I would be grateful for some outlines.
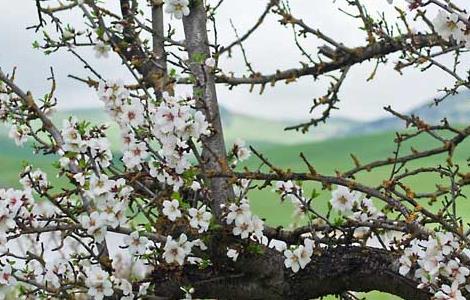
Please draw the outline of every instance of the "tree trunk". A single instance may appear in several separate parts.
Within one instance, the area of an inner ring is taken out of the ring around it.
[[[216,92],[215,80],[212,72],[208,72],[203,62],[194,61],[199,57],[206,58],[210,57],[210,52],[207,33],[206,22],[206,12],[202,1],[194,1],[190,15],[183,18],[183,22],[186,41],[186,45],[190,63],[191,72],[196,78],[196,83],[193,89],[194,93],[194,97],[199,98],[198,104],[200,110],[205,114],[206,118],[211,125],[214,131],[210,137],[202,138],[203,152],[202,150],[203,171],[219,172],[223,171],[227,171],[229,167],[227,162],[226,151]],[[211,193],[210,197],[213,202],[211,208],[220,221],[222,211],[221,206],[229,202],[234,198],[234,194],[232,186],[228,179],[224,178],[212,178],[208,180]]]

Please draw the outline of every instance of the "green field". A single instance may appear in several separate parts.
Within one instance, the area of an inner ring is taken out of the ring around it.
[[[289,168],[293,171],[305,172],[309,171],[299,156],[300,152],[304,153],[314,167],[319,173],[327,175],[335,175],[335,170],[345,171],[355,167],[350,155],[354,153],[362,164],[393,156],[395,145],[393,141],[394,133],[386,133],[364,136],[329,140],[321,142],[291,146],[277,146],[269,147],[263,151],[272,164],[279,167]],[[263,191],[253,190],[251,196],[254,209],[266,218],[268,223],[275,225],[287,225],[292,221],[286,211],[287,203],[279,205],[278,196],[268,189]],[[428,174],[417,177],[405,182],[416,192],[429,192],[435,190],[435,185],[448,183],[443,181],[437,176]],[[391,167],[383,167],[370,172],[365,172],[357,176],[357,181],[370,186],[379,184],[390,175]],[[429,137],[424,136],[417,139],[411,144],[403,144],[400,154],[411,154],[410,146],[419,151],[441,146]],[[468,161],[470,154],[470,141],[466,141],[458,147],[454,155],[454,163],[459,164],[463,173],[469,172]],[[441,154],[414,162],[407,165],[409,169],[419,167],[445,165],[447,154]],[[328,191],[320,191],[320,195],[314,203],[320,211],[324,211],[330,195]],[[459,203],[467,219],[470,220],[470,200]],[[260,163],[254,156],[247,165],[252,169],[256,168]],[[313,188],[321,190],[321,186],[316,184],[308,184],[303,187],[309,193]]]
[[[253,143],[256,148],[264,153],[271,163],[279,167],[289,168],[295,171],[306,172],[307,168],[298,156],[300,152],[304,153],[318,172],[328,175],[335,175],[335,170],[346,171],[354,166],[349,153],[355,154],[359,159],[363,163],[392,156],[394,149],[394,133],[389,133],[338,139],[331,139],[326,141],[291,145],[275,145],[264,141],[260,143]],[[23,161],[27,161],[48,172],[50,180],[54,181],[54,171],[51,165],[53,158],[46,158],[34,155],[30,147],[18,148],[0,133],[0,187],[13,186],[18,186],[18,175]],[[254,212],[264,218],[271,225],[280,225],[287,226],[292,223],[292,208],[287,201],[281,204],[278,195],[272,192],[272,187],[260,191],[254,188],[249,195]],[[371,172],[366,172],[356,177],[360,183],[373,186],[380,183],[390,175],[390,167],[384,167]],[[431,175],[425,175],[406,182],[417,192],[432,191],[436,184],[441,183],[441,179]],[[316,199],[313,205],[319,211],[325,211],[331,192],[321,190],[321,186],[310,183],[303,186],[304,190],[309,194],[313,188],[320,192],[320,196]],[[454,156],[454,163],[458,163],[461,167],[463,172],[469,172],[468,159],[470,155],[470,142],[467,141],[459,147]],[[401,155],[409,153],[411,145],[418,150],[423,150],[433,147],[440,146],[435,141],[424,136],[417,139],[411,144],[403,144]],[[439,164],[445,164],[446,155],[439,155],[415,162],[408,165],[410,169],[414,167],[435,166]],[[466,220],[470,220],[470,205],[468,200],[461,201],[460,206]],[[374,293],[368,293],[365,298],[382,300],[397,299],[396,297]],[[261,164],[254,155],[248,162],[243,165],[253,170]],[[118,134],[113,130],[113,141],[117,140]],[[101,119],[97,116],[91,119]],[[468,188],[465,192],[469,195]],[[244,137],[242,132],[239,136]],[[246,140],[253,140],[251,137]]]

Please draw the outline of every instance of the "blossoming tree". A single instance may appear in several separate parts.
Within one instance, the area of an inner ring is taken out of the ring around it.
[[[455,85],[442,89],[443,96],[435,101],[437,105],[448,96],[470,88],[469,66],[460,63],[470,44],[470,20],[466,10],[448,0],[408,0],[406,11],[396,8],[398,19],[393,21],[371,15],[360,0],[345,0],[341,5],[344,12],[361,21],[366,41],[362,46],[351,48],[293,15],[287,1],[271,0],[252,28],[228,45],[218,45],[216,31],[207,30],[219,21],[217,13],[224,1],[183,0],[119,1],[120,11],[106,9],[106,1],[84,0],[36,0],[39,23],[32,28],[45,30],[43,41],[34,45],[49,54],[67,48],[91,72],[88,78],[75,78],[97,92],[107,112],[121,129],[122,153],[112,153],[107,136],[107,126],[70,117],[55,125],[50,118],[55,105],[55,80],[52,73],[52,89],[41,99],[16,84],[14,70],[0,70],[0,119],[11,126],[10,136],[20,147],[29,141],[38,155],[50,155],[56,158],[56,174],[47,174],[31,165],[25,167],[19,179],[23,189],[0,189],[0,283],[18,297],[62,299],[151,299],[193,297],[213,298],[306,299],[332,294],[347,299],[355,299],[353,292],[378,290],[410,299],[465,299],[470,297],[470,229],[457,208],[465,199],[465,187],[470,184],[469,165],[457,165],[452,157],[470,134],[470,128],[443,121],[438,124],[428,124],[416,116],[403,115],[387,106],[387,111],[403,121],[411,129],[396,135],[394,156],[364,163],[353,157],[355,168],[321,175],[302,153],[298,159],[305,163],[305,173],[280,169],[265,155],[239,141],[226,149],[217,96],[217,86],[273,88],[279,82],[291,83],[304,76],[329,77],[333,80],[325,96],[314,101],[312,111],[321,111],[321,116],[288,129],[304,131],[327,120],[338,102],[340,89],[350,69],[363,62],[373,60],[379,64],[394,64],[397,71],[413,67],[422,69],[437,68],[455,79]],[[265,20],[269,13],[278,18],[280,25],[294,29],[295,42],[306,61],[299,67],[263,74],[254,71],[244,55],[249,74],[238,77],[219,68],[219,63],[238,47],[245,53],[243,45]],[[270,227],[250,209],[250,192],[255,188],[275,191],[281,201],[291,201],[305,224],[291,229]],[[79,54],[82,47],[93,47],[99,59],[117,55],[135,79],[135,83],[105,79]],[[435,189],[424,193],[415,192],[407,179],[418,178],[436,173],[441,179]],[[332,193],[327,211],[319,211],[313,204],[318,192],[310,193],[308,182],[321,183],[323,193]],[[75,9],[83,15],[86,30],[78,30],[61,22],[62,15]],[[424,135],[435,140],[433,148],[407,151],[401,149],[405,143]],[[387,175],[377,187],[360,180],[359,174],[379,169],[387,170]],[[173,18],[182,23],[183,41],[174,40],[174,30],[166,31],[164,18]],[[302,46],[302,39],[314,38],[326,43],[317,51]],[[261,162],[260,169],[239,168],[239,162],[249,158]],[[446,155],[439,165],[424,165],[423,158]],[[192,95],[178,95],[174,90],[177,85],[192,86]],[[47,178],[57,174],[65,180],[61,187],[53,186]],[[454,57],[451,63],[442,63],[440,56]],[[387,56],[400,53],[398,61],[388,61]]]

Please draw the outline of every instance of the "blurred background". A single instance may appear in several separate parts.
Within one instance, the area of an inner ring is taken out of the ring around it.
[[[238,138],[263,151],[275,165],[301,171],[306,169],[298,155],[301,151],[311,160],[318,171],[333,174],[335,170],[344,170],[354,166],[349,154],[354,153],[362,162],[392,156],[394,131],[404,129],[404,123],[390,117],[382,108],[388,104],[400,112],[417,114],[430,123],[438,123],[444,116],[456,126],[470,123],[470,92],[466,91],[451,97],[437,107],[429,105],[434,97],[438,96],[438,89],[452,85],[454,79],[433,67],[424,73],[416,69],[409,68],[401,75],[393,69],[397,56],[391,56],[387,65],[380,66],[373,81],[367,81],[375,66],[375,62],[367,62],[353,67],[340,94],[339,110],[333,112],[330,120],[304,134],[293,131],[286,132],[283,128],[309,119],[309,111],[313,98],[324,95],[329,85],[328,78],[304,78],[288,85],[280,81],[274,88],[268,87],[261,95],[258,87],[251,91],[249,86],[239,86],[231,90],[221,85],[218,89],[226,139],[229,146]],[[0,1],[0,46],[0,66],[5,73],[17,66],[17,83],[37,97],[48,91],[51,65],[57,78],[58,110],[53,117],[60,126],[62,119],[70,115],[96,123],[111,121],[104,112],[94,90],[66,76],[70,74],[84,77],[91,76],[73,55],[65,50],[45,56],[40,50],[33,49],[34,40],[41,41],[42,33],[24,29],[38,22],[34,0]],[[255,71],[268,73],[299,66],[303,59],[295,45],[292,30],[279,26],[277,17],[271,15],[254,35],[244,43],[248,58]],[[344,1],[324,1],[296,0],[291,5],[293,15],[350,47],[365,45],[365,34],[358,29],[361,24],[338,9],[345,8]],[[0,187],[18,187],[18,176],[23,161],[27,161],[48,172],[54,182],[53,157],[34,156],[30,147],[17,148],[7,137],[8,127],[0,124]],[[218,42],[225,46],[236,38],[230,19],[240,35],[252,27],[266,6],[266,0],[226,0],[218,14]],[[289,203],[281,203],[277,195],[268,191],[254,190],[250,196],[255,211],[263,216],[270,224],[288,226],[293,223],[301,224],[304,220],[294,220]],[[132,84],[133,80],[116,55],[96,60],[93,50],[79,48],[79,52],[107,79],[121,78]],[[218,65],[225,71],[241,75],[247,71],[239,50],[236,46],[231,57],[224,57]],[[373,16],[383,12],[392,20],[396,20],[396,10],[385,0],[365,0],[364,4]],[[358,177],[371,185],[382,180],[389,170],[385,168],[372,173],[367,173]],[[84,30],[82,15],[66,12],[63,21],[78,30]],[[418,191],[432,187],[440,181],[432,176],[409,183]],[[312,185],[307,188],[321,192],[316,205],[324,211],[330,193],[321,191],[320,186]],[[404,150],[405,154],[412,146],[418,149],[433,146],[434,141],[422,137]],[[468,141],[456,153],[455,160],[464,164],[470,150]],[[118,128],[112,125],[109,133],[116,153],[120,147]],[[315,40],[305,40],[302,45],[314,53],[323,44]],[[425,160],[419,164],[438,164],[446,157],[436,156]],[[367,299],[397,299],[387,295],[368,294]],[[181,38],[181,27],[177,20],[167,20],[178,32],[177,37]],[[255,169],[260,163],[253,156],[245,165]],[[119,12],[116,1],[104,1],[111,10]],[[149,7],[141,0],[143,13],[149,14]],[[469,67],[470,59],[462,57],[461,65]],[[467,0],[454,1],[469,9]],[[441,63],[451,62],[452,57],[441,57]],[[405,9],[405,1],[395,1],[397,6]],[[188,92],[187,87],[182,87],[181,92]]]

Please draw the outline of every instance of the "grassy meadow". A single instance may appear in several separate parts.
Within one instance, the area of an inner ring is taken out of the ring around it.
[[[393,143],[394,133],[390,132],[371,135],[332,139],[323,141],[297,144],[278,144],[272,143],[273,139],[258,141],[246,126],[238,122],[236,130],[232,128],[227,131],[228,139],[232,141],[235,133],[244,138],[258,150],[264,153],[271,163],[278,167],[289,168],[293,171],[306,172],[307,168],[300,158],[298,153],[303,152],[318,172],[328,175],[334,175],[336,170],[345,171],[355,167],[349,154],[354,153],[362,164],[376,160],[391,157],[396,145]],[[18,186],[18,176],[22,163],[26,161],[47,172],[51,181],[57,180],[51,163],[53,158],[34,155],[30,147],[19,148],[15,146],[13,142],[7,139],[4,130],[0,134],[0,187],[11,187]],[[277,194],[272,192],[272,187],[262,190],[253,189],[249,195],[254,212],[266,219],[267,224],[287,226],[292,223],[292,208],[288,201],[281,203]],[[411,179],[407,182],[415,192],[433,191],[436,184],[443,183],[441,179],[432,175],[422,175],[418,178]],[[379,184],[390,175],[391,167],[383,167],[371,172],[364,172],[356,177],[359,182],[372,186]],[[403,144],[400,155],[411,153],[410,146],[418,150],[425,150],[440,145],[430,138],[423,135],[412,142]],[[331,192],[322,190],[320,185],[312,183],[304,184],[305,193],[311,193],[314,188],[321,194],[314,201],[313,206],[319,211],[325,211]],[[470,140],[459,147],[454,156],[454,162],[460,165],[462,171],[468,172],[468,161],[470,154]],[[419,160],[406,166],[409,168],[442,165],[446,164],[446,154]],[[470,220],[470,200],[462,199],[458,205],[466,221]],[[377,293],[370,293],[365,295],[366,299],[389,300],[399,298]],[[239,168],[247,167],[253,170],[259,167],[260,161],[253,156]],[[102,114],[78,113],[79,118],[85,117],[94,121],[103,121]],[[110,134],[115,149],[119,148],[117,142],[119,134],[113,129]],[[254,131],[263,126],[256,126]],[[280,131],[279,137],[283,136]],[[465,192],[469,194],[468,188]],[[261,169],[267,171],[265,167]]]

